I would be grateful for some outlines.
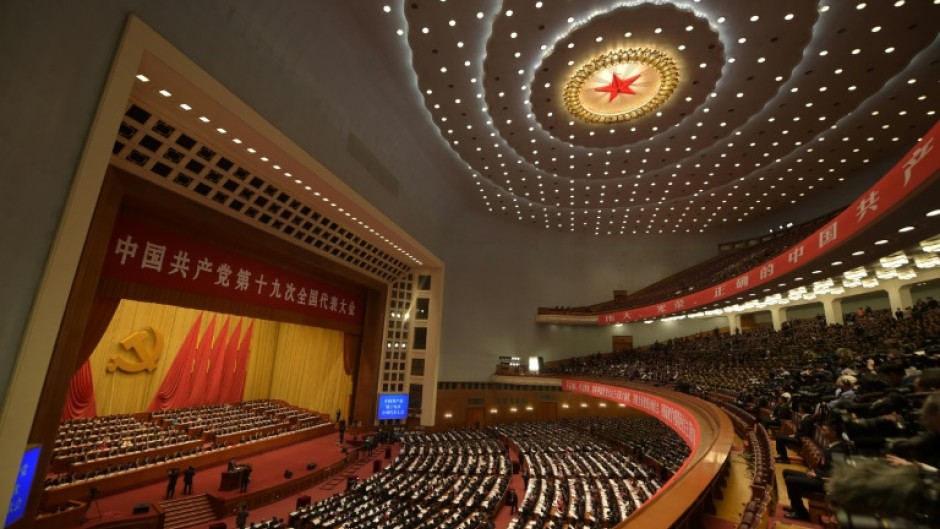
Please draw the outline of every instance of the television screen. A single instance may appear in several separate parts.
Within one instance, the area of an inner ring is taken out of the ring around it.
[[[28,447],[23,455],[18,473],[16,479],[14,489],[5,523],[5,528],[21,519],[25,513],[41,450],[41,446],[37,445]]]
[[[409,394],[380,394],[378,400],[378,420],[391,419],[407,419],[409,399]]]

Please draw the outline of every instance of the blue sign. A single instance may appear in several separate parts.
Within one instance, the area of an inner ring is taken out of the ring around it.
[[[32,484],[34,479],[41,450],[41,446],[35,446],[28,449],[24,452],[16,479],[5,524],[5,528],[9,526],[22,518],[26,509]]]
[[[393,419],[406,419],[408,414],[409,394],[380,394],[378,398],[378,420]]]

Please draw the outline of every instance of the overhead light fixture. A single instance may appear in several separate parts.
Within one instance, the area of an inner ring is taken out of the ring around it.
[[[868,273],[865,267],[858,267],[847,271],[842,274],[846,279],[853,280],[859,280],[868,276]]]
[[[875,278],[867,278],[862,280],[862,286],[869,289],[877,287],[879,285],[879,281]]]
[[[893,279],[897,277],[897,268],[878,268],[875,272],[876,277],[881,280]]]
[[[926,252],[935,253],[940,252],[940,236],[935,238],[931,239],[920,242],[921,248]]]
[[[905,265],[909,263],[909,259],[904,252],[898,252],[882,258],[881,257],[880,262],[881,266],[887,268],[897,268]]]
[[[923,255],[918,255],[914,257],[914,263],[917,268],[927,269],[936,267],[940,266],[940,256],[935,254]]]
[[[897,274],[897,278],[900,280],[906,280],[915,279],[917,276],[916,271],[911,267],[903,267],[896,270]]]

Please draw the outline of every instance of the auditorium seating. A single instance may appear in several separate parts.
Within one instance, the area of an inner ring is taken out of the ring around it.
[[[627,445],[634,451],[652,459],[672,474],[676,472],[690,455],[691,449],[674,431],[657,419],[650,417],[622,417],[618,418],[606,418],[574,419],[563,422]]]
[[[62,421],[55,443],[54,458],[45,482],[46,490],[66,488],[82,483],[95,482],[119,475],[176,461],[181,465],[204,454],[237,445],[254,443],[273,437],[303,430],[328,427],[329,423],[322,415],[277,401],[247,401],[237,405],[227,404],[186,408],[131,415],[121,415]]]
[[[461,430],[434,434],[413,433],[404,435],[401,452],[389,467],[365,480],[359,481],[343,495],[337,495],[289,514],[290,527],[324,528],[342,526],[362,528],[395,527],[429,528],[446,527],[473,529],[479,526],[495,509],[506,490],[511,472],[511,467],[505,446],[484,431],[474,430]]]
[[[534,520],[537,528],[546,523],[594,526],[612,526],[624,520],[662,487],[662,483],[652,469],[641,464],[625,452],[571,424],[546,422],[542,423],[521,423],[495,426],[494,431],[518,447],[522,461],[523,475],[526,480],[526,491],[521,500],[518,518],[511,523],[515,527],[528,527]]]

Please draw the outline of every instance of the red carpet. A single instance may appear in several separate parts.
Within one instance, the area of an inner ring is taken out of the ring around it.
[[[239,459],[238,463],[250,463],[253,468],[248,492],[255,491],[283,483],[285,470],[291,470],[296,478],[315,472],[306,470],[307,463],[316,462],[318,470],[343,460],[344,455],[335,435],[327,435],[318,438],[268,452]],[[145,484],[140,487],[100,498],[98,502],[101,512],[101,519],[79,526],[86,528],[102,522],[109,522],[130,516],[134,505],[141,503],[158,503],[163,500],[166,489],[166,481]],[[219,492],[218,488],[222,471],[226,469],[226,463],[197,469],[193,490],[194,494],[210,493],[225,498],[232,498],[240,495],[239,491]],[[182,490],[182,479],[176,486],[176,499]],[[90,517],[97,514],[93,505],[89,510]],[[293,509],[295,498],[290,498],[290,509]],[[288,512],[282,509],[277,514],[282,517]],[[376,454],[384,457],[384,451]],[[371,474],[371,463],[367,468]],[[308,494],[315,498],[311,490]],[[337,492],[342,489],[333,489]]]
[[[497,512],[494,521],[495,529],[505,529],[515,515],[511,514],[510,507],[503,505]],[[508,488],[514,488],[519,500],[519,507],[523,502],[526,490],[525,484],[521,474],[521,468],[520,473],[512,475]],[[509,455],[511,461],[520,461],[520,455],[514,444],[509,444]]]

